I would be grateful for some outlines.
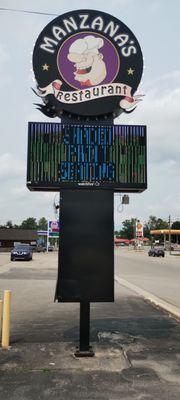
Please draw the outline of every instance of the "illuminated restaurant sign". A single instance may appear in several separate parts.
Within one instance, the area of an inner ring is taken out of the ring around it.
[[[106,13],[92,10],[77,10],[62,15],[56,18],[47,25],[40,34],[35,45],[33,55],[33,66],[37,87],[34,91],[41,98],[44,103],[38,105],[40,110],[50,117],[61,116],[65,113],[72,113],[80,116],[117,115],[123,112],[131,112],[142,98],[135,94],[141,79],[143,68],[143,59],[140,46],[135,36],[127,26],[116,18]]]

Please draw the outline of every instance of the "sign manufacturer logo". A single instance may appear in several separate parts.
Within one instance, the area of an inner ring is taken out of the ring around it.
[[[142,75],[143,65],[143,59],[140,46],[134,35],[127,26],[117,19],[108,14],[99,11],[87,10],[79,10],[70,12],[58,17],[47,25],[40,34],[34,47],[33,60],[33,67],[37,85],[36,94],[44,101],[45,105],[39,105],[39,109],[49,116],[60,116],[65,112],[71,113],[84,116],[93,116],[125,112],[130,112],[136,107],[137,103],[141,100],[141,96],[135,95],[138,86]]]

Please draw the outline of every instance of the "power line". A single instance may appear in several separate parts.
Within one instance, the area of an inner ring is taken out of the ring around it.
[[[54,16],[58,16],[58,14],[47,13],[41,12],[33,11],[18,9],[13,9],[0,7],[0,11],[5,11],[16,12],[23,13],[34,14],[43,15]]]

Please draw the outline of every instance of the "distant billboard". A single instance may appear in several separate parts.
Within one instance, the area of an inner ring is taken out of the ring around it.
[[[143,237],[143,223],[142,222],[138,220],[137,222],[136,220],[136,237],[139,238]]]
[[[60,231],[59,222],[58,220],[49,220],[48,223],[48,237],[53,238],[58,238],[59,236],[59,229]]]

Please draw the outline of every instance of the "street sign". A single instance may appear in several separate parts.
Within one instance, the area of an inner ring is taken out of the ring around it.
[[[60,191],[62,232],[59,245],[58,277],[55,298],[59,301],[77,301],[81,302],[80,313],[80,340],[79,355],[93,356],[89,346],[89,301],[114,301],[114,271],[113,212],[114,192],[142,192],[147,188],[146,153],[146,127],[139,125],[113,125],[113,120],[122,113],[131,113],[142,99],[142,95],[136,94],[143,71],[143,58],[141,49],[137,39],[130,29],[118,19],[104,12],[92,10],[75,10],[59,16],[52,21],[42,30],[35,44],[33,54],[33,69],[37,86],[33,90],[40,100],[36,107],[49,118],[59,117],[62,123],[46,123],[30,122],[28,134],[28,153],[27,186],[30,190],[45,191]],[[53,235],[58,233],[52,220],[47,232]]]
[[[48,223],[48,237],[51,238],[59,238],[60,224],[58,220],[49,220]]]
[[[137,222],[136,220],[136,237],[139,238],[143,237],[143,223],[142,222],[138,220]]]
[[[27,185],[30,190],[46,190],[58,191],[61,189],[109,189],[114,191],[129,192],[141,192],[147,188],[146,157],[146,126],[117,125],[101,126],[69,125],[54,123],[36,123],[29,123],[28,144],[28,160]]]

